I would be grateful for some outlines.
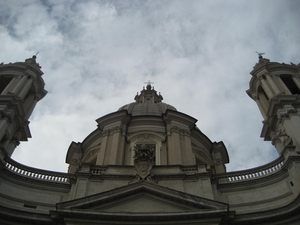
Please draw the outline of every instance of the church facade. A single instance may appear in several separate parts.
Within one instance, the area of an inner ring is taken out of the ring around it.
[[[81,142],[72,142],[67,152],[66,161],[69,165],[68,174],[32,168],[15,161],[10,157],[20,141],[26,141],[30,136],[28,120],[37,102],[43,98],[47,92],[44,88],[43,73],[34,56],[24,61],[0,65],[0,224],[10,225],[29,224],[85,225],[96,224],[133,224],[162,225],[166,224],[229,225],[256,224],[254,225],[284,224],[295,225],[300,223],[300,65],[273,62],[261,56],[251,72],[248,94],[256,103],[264,119],[261,136],[276,147],[279,157],[274,161],[256,168],[242,171],[226,172],[226,165],[230,161],[225,145],[221,142],[211,141],[196,125],[197,119],[178,111],[175,107],[163,102],[163,97],[148,83],[146,87],[134,97],[135,102],[124,105],[117,110],[96,120],[98,127]]]

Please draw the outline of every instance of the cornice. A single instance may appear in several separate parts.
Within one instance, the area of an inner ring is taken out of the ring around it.
[[[293,63],[289,64],[275,62],[271,62],[267,59],[263,58],[261,62],[261,59],[260,62],[255,65],[253,70],[249,73],[252,75],[254,75],[258,73],[264,69],[265,69],[270,72],[282,70],[288,70],[292,72],[297,72],[298,70],[297,66],[294,64]]]
[[[23,210],[18,209],[20,210],[10,208],[3,206],[0,205],[0,222],[4,222],[4,224],[14,224],[18,225],[31,224],[49,225],[53,225],[50,215],[50,213],[41,213],[41,211],[37,212],[33,210],[29,211]]]
[[[163,115],[163,119],[166,124],[170,124],[173,120],[174,121],[184,124],[189,127],[190,131],[191,130],[196,126],[197,119],[194,118],[186,114],[176,111],[171,110],[167,110],[165,114]]]
[[[106,126],[115,122],[119,121],[126,124],[126,121],[130,119],[130,117],[126,110],[121,110],[123,111],[117,111],[106,115],[96,120],[96,121],[98,124],[98,128],[101,130],[103,130],[105,126]]]
[[[235,225],[246,225],[267,224],[273,224],[280,225],[295,224],[300,221],[300,195],[298,195],[296,199],[292,202],[291,203],[279,208],[270,210],[262,210],[258,212],[245,214],[237,214],[234,219]]]

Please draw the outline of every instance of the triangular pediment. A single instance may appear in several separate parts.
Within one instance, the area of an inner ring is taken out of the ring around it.
[[[105,212],[132,213],[145,213],[174,212],[180,212],[189,210],[193,210],[193,207],[190,207],[183,204],[177,203],[163,199],[152,194],[145,192],[140,192],[140,193],[126,197],[122,199],[115,201],[110,202],[97,207],[91,208],[91,210],[101,211]]]
[[[207,199],[181,192],[144,181],[139,182],[94,195],[85,197],[67,202],[57,204],[57,208],[63,210],[73,210],[97,212],[122,213],[139,213],[184,212],[199,211],[199,210],[208,212],[211,211],[228,211],[228,205],[226,204]]]

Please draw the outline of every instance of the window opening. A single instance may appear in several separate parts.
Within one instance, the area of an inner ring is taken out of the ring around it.
[[[280,75],[280,77],[283,82],[289,90],[292,93],[290,94],[296,95],[300,95],[300,91],[298,87],[293,80],[291,75]]]

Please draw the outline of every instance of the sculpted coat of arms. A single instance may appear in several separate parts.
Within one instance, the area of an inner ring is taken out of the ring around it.
[[[154,147],[148,147],[144,144],[139,147],[135,146],[134,149],[135,154],[134,157],[134,164],[137,171],[137,173],[136,178],[130,183],[136,182],[140,180],[145,180],[153,183],[154,182],[151,177],[150,170],[151,170],[155,160],[155,151]]]

